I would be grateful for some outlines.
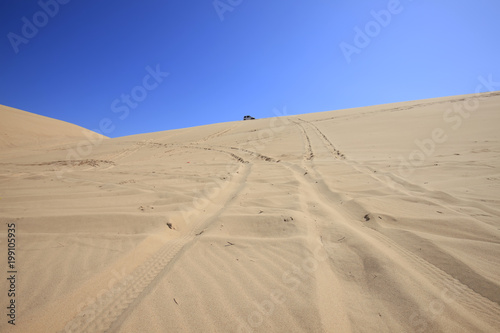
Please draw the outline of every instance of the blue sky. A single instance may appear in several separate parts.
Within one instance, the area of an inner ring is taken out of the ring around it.
[[[261,0],[178,0],[110,1],[47,0],[35,1],[3,0],[0,5],[0,104],[74,123],[89,129],[98,129],[103,118],[113,127],[105,135],[113,137],[238,120],[247,114],[260,118],[274,116],[273,109],[286,110],[290,115],[436,97],[473,93],[478,83],[478,77],[492,75],[494,81],[500,81],[500,2],[496,0],[386,0],[382,1],[322,0],[267,1]]]

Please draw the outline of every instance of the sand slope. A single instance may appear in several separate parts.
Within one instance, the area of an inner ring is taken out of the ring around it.
[[[0,148],[4,153],[8,152],[12,153],[20,151],[21,154],[34,151],[39,151],[45,147],[53,147],[57,145],[67,145],[74,142],[105,139],[106,137],[76,125],[62,121],[34,114],[6,106],[0,105]]]
[[[67,154],[77,143],[51,148],[28,157],[2,150],[0,217],[2,224],[16,222],[18,239],[18,315],[15,329],[4,320],[0,321],[1,332],[476,332],[496,332],[500,330],[500,118],[500,93],[486,93],[476,100],[474,96],[461,96],[295,116],[235,122],[89,142],[84,154]],[[6,248],[6,227],[0,233],[0,247]],[[1,285],[0,300],[7,301],[5,285]],[[6,255],[2,255],[0,265],[6,266]]]

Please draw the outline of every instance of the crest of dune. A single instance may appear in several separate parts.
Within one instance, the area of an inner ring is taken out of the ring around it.
[[[89,137],[98,138],[96,137],[105,138],[104,136],[76,125],[66,122],[35,114],[6,106],[0,105],[0,149],[20,147],[25,147],[32,148],[50,145],[65,144],[77,140],[84,140]]]

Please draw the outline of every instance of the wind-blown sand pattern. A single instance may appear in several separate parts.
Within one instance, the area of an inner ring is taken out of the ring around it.
[[[477,96],[459,96],[345,110],[219,124],[110,139],[66,123],[1,106],[0,219],[0,247],[6,250],[7,223],[16,223],[18,280],[16,326],[9,325],[4,314],[0,324],[0,332],[455,332],[500,332],[500,93],[487,93]],[[461,113],[448,111],[477,101],[477,106]],[[1,284],[0,299],[7,306],[7,284]],[[1,268],[7,266],[5,254],[0,257]]]

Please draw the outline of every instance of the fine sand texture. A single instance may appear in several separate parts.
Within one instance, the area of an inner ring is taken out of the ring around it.
[[[492,92],[360,108],[226,123],[110,139],[71,124],[6,107],[0,107],[0,264],[2,268],[0,332],[500,332],[500,93]],[[8,323],[9,285],[7,280],[8,224],[15,224],[15,326]]]

